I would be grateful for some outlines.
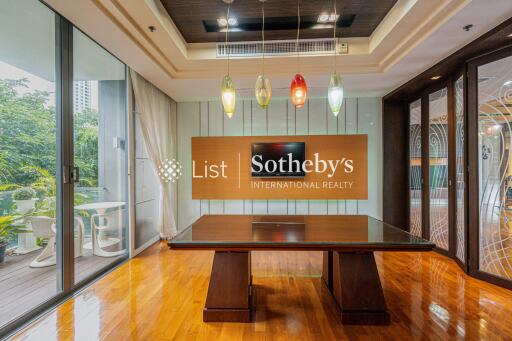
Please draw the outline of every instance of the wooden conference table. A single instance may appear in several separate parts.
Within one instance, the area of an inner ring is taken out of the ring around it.
[[[264,216],[236,215],[204,215],[184,231],[168,242],[170,249],[201,250],[214,250],[215,254],[203,316],[204,322],[250,322],[253,308],[253,298],[250,251],[270,250],[293,251],[323,251],[323,270],[322,279],[333,295],[341,310],[342,324],[389,324],[390,320],[373,252],[378,251],[431,251],[435,245],[428,241],[410,234],[398,228],[364,215],[344,216],[282,216],[268,215]]]

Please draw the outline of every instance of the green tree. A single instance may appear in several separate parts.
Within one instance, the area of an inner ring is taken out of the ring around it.
[[[15,88],[28,88],[28,79],[12,80],[0,78],[0,171],[0,184],[14,183],[22,186],[31,184],[35,179],[32,173],[24,169],[28,166],[35,166],[55,172],[56,164],[56,140],[55,108],[47,105],[50,93],[43,91],[35,91],[19,96]]]

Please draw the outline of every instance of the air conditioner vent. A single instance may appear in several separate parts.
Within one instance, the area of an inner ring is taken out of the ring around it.
[[[261,56],[263,49],[261,41],[257,41],[253,42],[234,42],[226,44],[227,43],[218,43],[216,47],[216,58],[224,58],[228,56],[228,52],[230,57],[242,57]],[[304,54],[329,54],[334,52],[334,41],[331,37],[327,39],[306,39],[300,40],[297,48],[301,55]],[[292,55],[296,54],[296,40],[280,40],[276,41],[265,41],[265,55]],[[337,50],[339,54],[348,54],[348,44],[336,39],[337,43]]]

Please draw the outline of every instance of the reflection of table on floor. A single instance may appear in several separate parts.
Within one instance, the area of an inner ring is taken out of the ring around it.
[[[92,245],[88,243],[83,247],[87,249],[92,248],[95,255],[105,257],[113,257],[121,255],[125,253],[125,250],[113,251],[106,251],[102,249],[118,244],[122,241],[118,238],[115,238],[106,236],[105,231],[99,231],[97,236],[95,236],[96,232],[91,223]],[[90,203],[78,205],[74,207],[76,211],[77,210],[96,211],[100,219],[99,223],[101,226],[104,222],[101,217],[106,214],[107,210],[112,209],[123,207],[126,203],[124,202],[97,202],[95,203]]]
[[[390,319],[373,253],[375,251],[428,251],[434,248],[434,244],[394,227],[367,216],[250,216],[228,215],[207,215],[202,217],[168,243],[171,249],[202,250],[214,250],[215,254],[203,316],[204,322],[250,322],[252,312],[252,281],[250,252],[261,250],[304,251],[324,251],[323,280],[333,295],[341,309],[342,323],[347,324],[389,324]]]

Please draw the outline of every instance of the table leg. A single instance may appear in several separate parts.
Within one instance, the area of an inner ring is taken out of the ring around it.
[[[333,277],[333,252],[331,251],[324,251],[323,254],[323,262],[322,279],[327,287],[332,293]]]
[[[214,257],[210,281],[205,306],[203,312],[203,322],[251,322],[252,300],[252,290],[251,261],[250,252],[226,252],[216,251]]]
[[[348,253],[334,252],[332,259],[332,293],[340,307],[341,312],[342,324],[386,325],[390,323],[390,316],[386,304],[373,252]]]

